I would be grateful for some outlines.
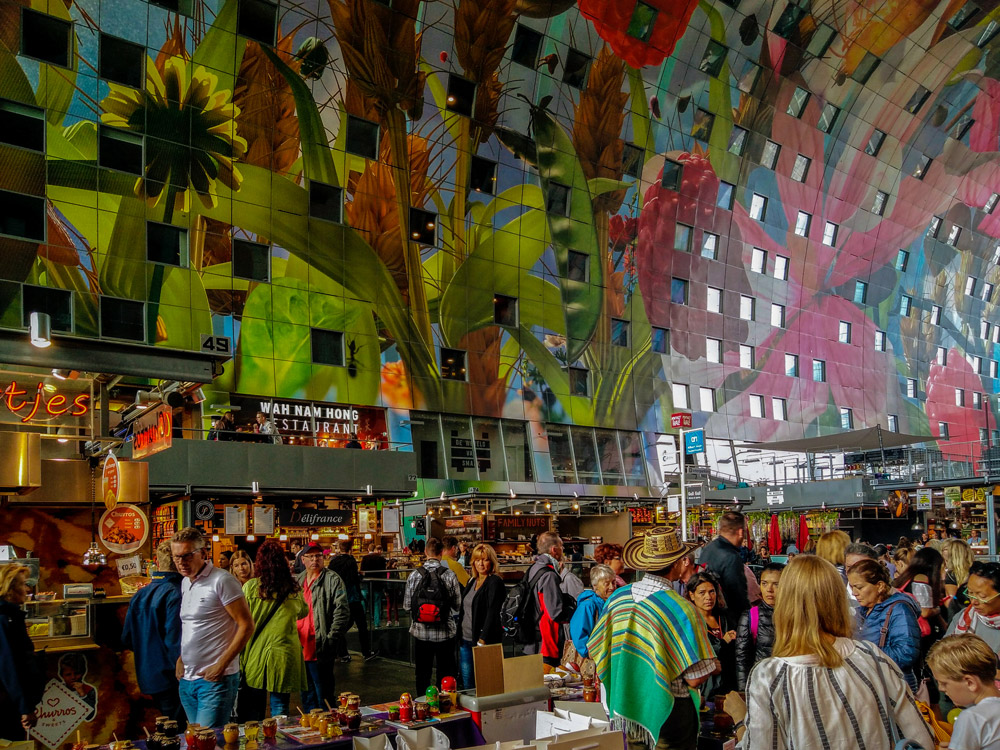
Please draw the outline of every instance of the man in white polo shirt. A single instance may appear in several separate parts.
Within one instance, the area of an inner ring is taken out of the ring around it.
[[[228,722],[235,702],[239,683],[239,655],[254,631],[254,623],[240,584],[233,575],[214,566],[204,556],[205,541],[200,529],[187,527],[177,532],[171,539],[171,551],[179,573],[183,576],[180,615],[182,627],[181,654],[176,667],[181,701],[189,722],[217,728]]]

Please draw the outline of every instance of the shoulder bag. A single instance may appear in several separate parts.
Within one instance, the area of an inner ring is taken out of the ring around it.
[[[865,649],[876,660],[875,669],[878,675],[882,689],[882,693],[891,731],[891,742],[894,750],[922,750],[922,746],[915,741],[907,739],[902,737],[897,723],[895,717],[891,712],[892,705],[889,696],[886,682],[883,674],[881,665],[878,662],[878,655],[871,652]]]

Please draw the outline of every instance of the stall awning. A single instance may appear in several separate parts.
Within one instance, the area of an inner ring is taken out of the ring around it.
[[[738,449],[752,449],[809,453],[879,450],[880,447],[889,448],[906,446],[938,440],[933,436],[924,436],[900,433],[873,427],[866,429],[847,431],[834,434],[802,439],[738,445]],[[879,436],[881,432],[881,443]]]

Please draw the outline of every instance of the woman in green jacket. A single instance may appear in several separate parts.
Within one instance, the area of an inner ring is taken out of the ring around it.
[[[258,577],[247,581],[243,588],[255,625],[254,635],[241,655],[241,668],[247,688],[239,700],[239,712],[241,721],[263,719],[266,692],[270,692],[271,716],[289,714],[291,693],[306,690],[306,671],[296,622],[308,614],[308,608],[303,600],[298,584],[292,576],[284,551],[276,542],[267,541],[258,549],[254,566]]]

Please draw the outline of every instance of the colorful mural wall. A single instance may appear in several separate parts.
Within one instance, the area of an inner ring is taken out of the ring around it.
[[[596,0],[308,0],[276,6],[255,0],[0,0],[0,116],[44,119],[44,140],[0,143],[0,195],[9,205],[0,245],[3,254],[0,325],[22,327],[22,302],[40,286],[72,291],[71,334],[128,336],[158,346],[195,350],[204,333],[232,336],[237,351],[208,401],[234,393],[666,432],[673,411],[691,410],[712,437],[759,441],[875,425],[966,442],[995,427],[997,390],[1000,211],[998,15],[995,2]],[[135,44],[142,54],[138,71],[126,61]]]

